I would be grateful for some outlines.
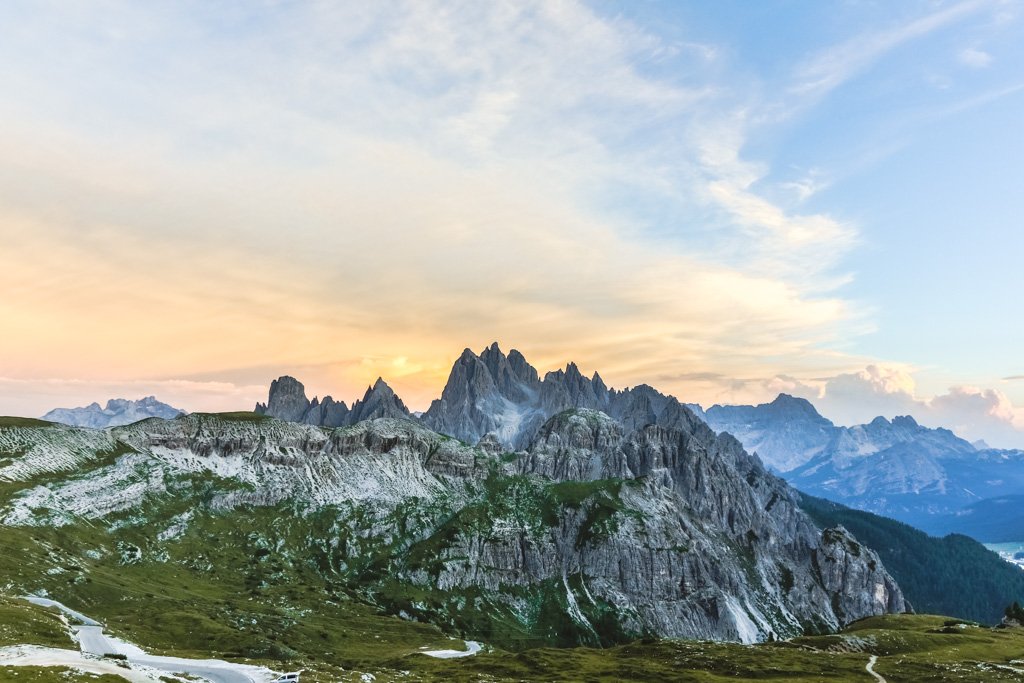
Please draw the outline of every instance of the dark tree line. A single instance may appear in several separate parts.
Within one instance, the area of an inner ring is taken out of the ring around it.
[[[1005,616],[1007,620],[1015,621],[1019,624],[1024,625],[1024,611],[1019,602],[1015,601],[1005,609]]]
[[[1024,571],[1001,558],[971,538],[956,533],[938,539],[901,522],[850,508],[822,499],[801,494],[803,509],[822,527],[842,525],[862,543],[875,550],[886,568],[899,584],[916,612],[946,615],[988,624],[998,624],[1007,613],[1006,605],[1024,600]]]

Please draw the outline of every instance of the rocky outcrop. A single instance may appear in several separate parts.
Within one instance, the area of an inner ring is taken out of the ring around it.
[[[478,356],[466,348],[454,365],[440,399],[433,402],[422,418],[424,424],[439,432],[448,434],[473,444],[489,433],[508,450],[519,450],[527,446],[547,419],[567,409],[601,410],[631,430],[658,423],[670,403],[674,404],[666,418],[676,419],[681,411],[692,413],[690,408],[646,385],[618,391],[608,387],[597,372],[589,378],[582,374],[576,364],[570,362],[565,369],[549,372],[541,380],[519,351],[513,350],[506,357],[495,342]]]
[[[362,399],[355,402],[346,420],[346,424],[354,424],[361,421],[379,418],[392,418],[411,419],[412,417],[409,411],[402,401],[381,377],[372,386],[367,388]]]
[[[631,554],[639,549],[622,550],[635,534],[643,534],[649,544],[653,527],[658,533],[657,552],[645,555],[645,562],[634,567],[637,582],[654,592],[652,613],[638,612],[640,620],[672,631],[710,625],[732,639],[764,638],[770,633],[790,633],[801,628],[829,628],[863,616],[906,609],[901,591],[872,551],[860,545],[844,531],[817,529],[800,509],[791,488],[771,474],[730,435],[716,435],[701,422],[690,429],[672,429],[653,424],[632,432],[602,413],[591,411],[567,411],[552,418],[541,430],[534,445],[517,462],[518,471],[560,481],[592,482],[621,480],[638,484],[622,489],[631,506],[659,523],[635,526],[627,523],[614,538],[617,553]],[[593,595],[621,596],[624,587],[612,580],[620,559],[596,549],[575,559],[583,575],[596,578],[586,584]]]
[[[267,404],[256,404],[255,413],[275,417],[282,420],[294,422],[305,422],[305,418],[311,407],[311,403],[306,396],[303,384],[291,376],[283,376],[271,382]]]
[[[337,402],[329,395],[321,401],[315,397],[311,402],[306,396],[303,383],[289,376],[283,376],[272,382],[267,404],[256,404],[254,412],[286,421],[328,427],[337,427],[351,425],[364,420],[385,417],[413,419],[405,405],[381,377],[366,390],[362,399],[356,401],[350,410],[344,401]]]
[[[533,432],[543,421],[545,416],[538,403],[542,385],[535,370],[515,349],[507,358],[495,343],[478,356],[467,348],[455,363],[440,399],[435,400],[421,418],[424,424],[436,431],[454,436],[469,443],[475,443],[488,434],[492,434],[497,442],[510,449],[525,446]]]

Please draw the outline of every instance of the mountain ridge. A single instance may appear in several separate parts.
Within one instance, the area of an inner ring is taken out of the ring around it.
[[[467,347],[455,360],[440,397],[423,413],[414,417],[382,379],[363,398],[378,407],[375,415],[416,419],[434,431],[492,449],[520,451],[530,447],[544,422],[565,409],[599,410],[631,429],[652,425],[691,429],[696,422],[708,423],[716,432],[729,432],[773,470],[806,492],[935,530],[932,517],[948,516],[983,498],[1010,494],[1024,485],[1024,452],[978,449],[949,430],[923,427],[910,416],[879,417],[861,426],[839,427],[820,414],[809,400],[781,393],[773,401],[755,406],[730,406],[717,404],[705,410],[643,384],[621,390],[608,387],[598,372],[585,377],[574,362],[541,375],[516,348],[505,354],[496,341],[477,354]],[[325,427],[351,424],[362,418],[327,396],[322,404],[306,399],[301,383],[287,376],[272,382],[268,404],[257,404],[257,412]]]
[[[707,422],[717,431],[729,431],[800,490],[857,508],[889,516],[939,534],[957,530],[956,516],[968,506],[984,499],[1017,493],[1024,485],[1024,451],[978,448],[947,429],[922,427],[912,416],[878,417],[865,424],[841,428],[819,414],[809,401],[784,394],[771,403],[754,406],[713,406],[707,410]]]
[[[69,409],[61,408],[53,409],[42,416],[42,420],[74,426],[99,429],[116,426],[121,426],[152,417],[168,419],[187,412],[157,400],[153,395],[136,400],[123,399],[117,398],[108,400],[106,406],[102,408],[96,401],[87,406]]]

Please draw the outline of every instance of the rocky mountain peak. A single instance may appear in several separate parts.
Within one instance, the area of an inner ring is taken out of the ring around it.
[[[704,419],[715,432],[727,432],[738,438],[747,449],[758,454],[770,468],[780,472],[788,472],[807,463],[823,452],[836,435],[838,429],[832,422],[820,415],[811,403],[805,399],[782,393],[771,402],[754,406],[714,405],[705,412]]]
[[[365,418],[353,413],[344,401],[335,401],[330,395],[310,400],[306,397],[304,385],[294,377],[282,376],[271,383],[267,404],[256,404],[255,412],[285,421],[329,427],[338,427],[348,425]],[[368,387],[361,406],[361,413],[387,417],[407,416],[409,411],[396,408],[401,402],[382,378],[378,378],[372,386]],[[379,409],[375,407],[389,401],[395,409]],[[373,409],[365,408],[368,396],[374,405]]]
[[[817,420],[824,420],[810,401],[804,398],[793,396],[785,393],[781,393],[768,405],[778,414]]]
[[[619,392],[611,389],[596,371],[591,377],[584,376],[576,362],[568,362],[564,368],[547,372],[542,378],[519,351],[513,350],[506,356],[495,341],[478,356],[467,349],[455,362],[442,395],[423,416],[424,423],[439,432],[450,434],[468,442],[475,442],[492,431],[505,448],[525,449],[548,418],[568,409],[601,410],[631,430],[657,423],[670,398],[645,384]],[[668,417],[678,424],[688,424],[693,416],[688,408],[686,418],[680,418],[679,407]]]
[[[531,387],[539,384],[540,380],[537,370],[531,365],[526,360],[522,353],[513,348],[509,353],[507,358],[509,366],[513,373],[519,381]]]
[[[378,377],[375,383],[366,390],[362,399],[355,402],[352,407],[347,422],[351,424],[365,420],[380,418],[398,418],[411,419],[410,412],[402,401],[382,378]]]
[[[513,350],[507,357],[495,341],[478,356],[468,349],[455,361],[440,399],[434,401],[422,417],[423,422],[436,431],[452,435],[469,442],[476,442],[489,433],[494,433],[496,439],[507,448],[524,447],[544,418],[536,406],[541,385],[536,370],[528,364],[520,352]]]
[[[310,402],[306,397],[304,385],[293,377],[285,375],[273,380],[269,389],[268,402],[264,404],[257,404],[255,412],[287,421],[300,422],[310,407]]]
[[[897,416],[893,418],[892,425],[895,427],[914,430],[918,429],[920,426],[912,416],[907,415],[905,416]]]

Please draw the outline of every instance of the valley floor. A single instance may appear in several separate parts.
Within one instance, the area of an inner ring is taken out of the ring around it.
[[[516,653],[487,649],[470,643],[468,652],[452,650],[443,654],[476,654],[457,658],[423,657],[420,649],[398,655],[384,647],[377,662],[352,670],[332,664],[330,654],[311,661],[303,661],[303,683],[411,681],[696,681],[858,681],[892,683],[955,681],[1024,681],[1024,628],[991,629],[937,616],[919,615],[893,615],[862,620],[836,635],[795,638],[789,641],[748,646],[738,644],[663,640],[637,643],[606,649],[575,648],[571,649],[539,648]],[[98,625],[72,627],[56,609],[0,596],[0,680],[16,680],[20,683],[114,682],[126,680],[137,683],[202,679],[218,683],[264,683],[274,678],[266,662],[235,663],[148,656],[137,648],[103,634]],[[90,638],[77,637],[85,653],[72,649],[75,629],[92,629]],[[111,651],[128,653],[127,659],[100,656]],[[170,674],[187,670],[191,679]]]

